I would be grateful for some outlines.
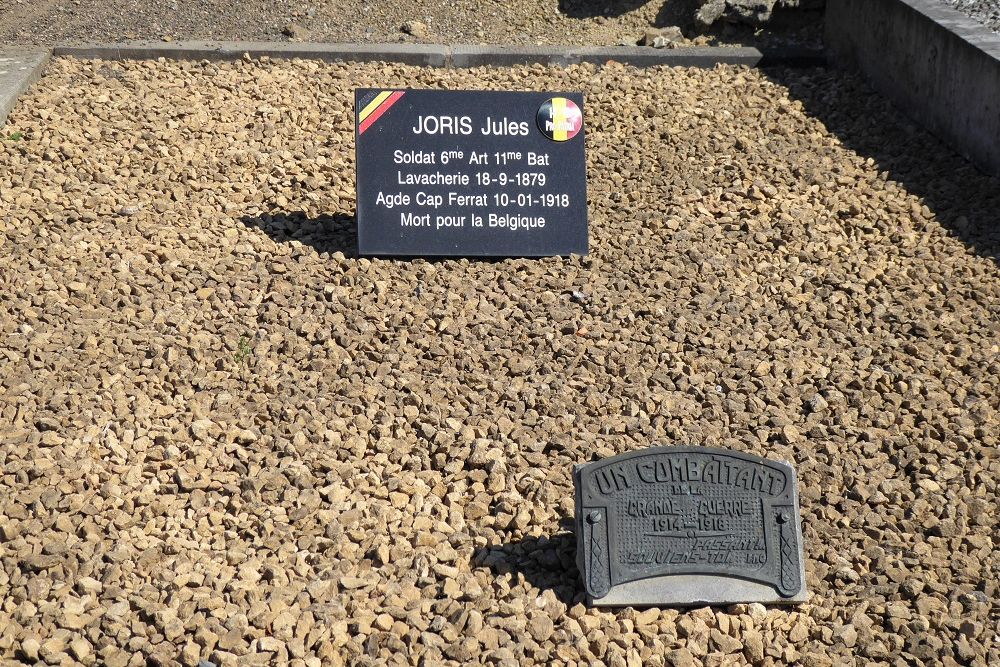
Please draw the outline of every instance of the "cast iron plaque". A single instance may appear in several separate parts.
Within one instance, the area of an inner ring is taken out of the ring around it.
[[[795,471],[790,464],[723,449],[692,447],[654,447],[575,467],[577,556],[579,568],[592,604],[607,606],[675,604],[728,604],[742,602],[800,602],[805,600],[804,563]]]
[[[582,94],[577,93],[358,89],[356,93],[356,153],[358,246],[362,255],[550,256],[588,253],[588,237]]]

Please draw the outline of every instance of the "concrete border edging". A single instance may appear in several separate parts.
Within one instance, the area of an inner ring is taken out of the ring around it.
[[[718,64],[743,65],[753,67],[761,62],[763,55],[757,48],[741,47],[693,47],[674,49],[653,49],[646,47],[598,47],[492,46],[458,45],[451,47],[451,67],[506,66],[529,64],[566,65],[582,63],[601,64],[611,61],[638,67],[669,66],[713,67]]]
[[[0,126],[3,126],[17,99],[27,88],[39,78],[50,57],[50,51],[45,49],[7,48],[0,47]]]
[[[601,64],[612,61],[639,67],[664,66],[714,67],[717,63],[749,66],[768,65],[818,66],[826,64],[824,52],[814,49],[785,50],[762,52],[752,47],[696,47],[673,49],[655,49],[643,47],[482,46],[470,45],[400,44],[308,43],[241,42],[237,41],[185,41],[181,42],[143,42],[108,44],[58,45],[53,48],[53,55],[90,59],[122,60],[126,59],[237,60],[247,56],[254,58],[292,59],[297,58],[327,61],[359,62],[382,61],[436,67],[508,66],[522,64],[561,66],[579,63]]]
[[[983,170],[1000,175],[1000,36],[954,9],[936,0],[828,0],[826,11],[826,39],[830,65],[852,67],[861,71],[878,91],[916,122],[924,126]]]
[[[137,42],[104,44],[60,45],[53,47],[53,56],[68,56],[82,59],[127,60],[157,59],[233,61],[248,56],[252,58],[297,59],[310,59],[330,62],[337,61],[359,62],[386,61],[414,65],[438,67],[447,66],[450,56],[447,47],[436,45],[410,44],[355,44],[313,43],[183,41],[185,42]]]

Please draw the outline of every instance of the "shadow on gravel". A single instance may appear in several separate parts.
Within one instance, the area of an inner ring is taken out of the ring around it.
[[[804,47],[810,49],[821,48],[823,39],[824,11],[820,9],[804,9],[800,7],[780,7],[776,6],[770,19],[762,26],[720,20],[702,31],[711,39],[711,45],[739,45],[759,48],[766,53],[769,47]],[[657,26],[668,25],[662,12],[657,21]],[[696,9],[691,9],[691,17]],[[678,23],[680,27],[684,28],[684,24]],[[700,6],[700,1],[694,4]]]
[[[267,234],[274,242],[286,243],[294,239],[315,249],[319,253],[333,253],[340,252],[347,258],[359,258],[358,245],[357,222],[355,215],[339,214],[310,218],[307,213],[299,211],[276,212],[254,216],[243,216],[239,219],[246,227],[259,229]],[[405,262],[416,260],[430,264],[447,263],[462,255],[436,256],[377,255],[367,254],[367,258],[388,258]],[[493,263],[497,264],[519,258],[514,257],[471,256],[467,258],[477,263]]]
[[[312,247],[321,253],[331,253],[340,252],[349,257],[357,257],[357,227],[355,215],[340,214],[310,218],[305,212],[295,211],[293,212],[279,212],[257,216],[243,216],[240,221],[248,227],[260,229],[275,241],[280,243],[287,242],[294,239]]]
[[[986,175],[948,146],[909,120],[887,100],[874,91],[859,75],[826,69],[767,68],[761,71],[774,82],[788,89],[790,97],[801,102],[807,114],[817,119],[848,148],[864,158],[870,158],[879,172],[887,172],[888,178],[922,201],[939,222],[977,254],[1000,264],[1000,177]],[[826,172],[825,178],[832,180],[836,174]],[[848,217],[852,214],[846,208],[840,214]]]
[[[529,537],[517,542],[483,548],[474,554],[471,563],[472,567],[489,567],[496,576],[508,574],[522,574],[525,580],[540,590],[552,590],[561,602],[570,605],[585,601],[585,592],[582,586],[575,560],[576,552],[576,536],[570,532],[562,532],[553,536]]]
[[[708,28],[696,25],[695,16],[704,0],[559,0],[558,7],[561,14],[573,19],[590,20],[601,17],[616,18],[650,4],[659,4],[656,16],[650,27],[657,28],[675,26],[680,27],[686,37],[691,38],[704,33],[710,40],[709,45],[735,45],[762,47],[772,43],[787,45],[791,36],[793,43],[804,42],[809,46],[816,47],[822,40],[823,10],[775,7],[771,18],[763,27],[720,20]],[[622,34],[622,38],[627,41],[637,41],[642,34],[642,29],[636,34]]]

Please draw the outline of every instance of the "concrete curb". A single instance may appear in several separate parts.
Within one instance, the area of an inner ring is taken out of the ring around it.
[[[451,67],[506,66],[525,64],[537,64],[561,66],[580,63],[600,64],[612,61],[639,67],[668,66],[684,66],[710,68],[718,64],[756,66],[762,59],[762,53],[754,48],[734,47],[730,48],[698,47],[675,49],[657,49],[638,47],[547,47],[540,46],[519,47],[459,45],[451,48]]]
[[[18,97],[33,83],[39,78],[50,57],[50,52],[46,49],[0,48],[0,127],[4,124]]]
[[[861,71],[879,92],[893,102],[901,111],[945,141],[986,172],[1000,174],[1000,36],[954,9],[935,0],[828,0],[826,12],[826,38],[832,65],[852,67]]]
[[[59,45],[53,48],[53,55],[91,59],[122,60],[126,59],[237,60],[247,55],[252,58],[292,59],[297,58],[327,61],[358,62],[379,61],[438,67],[508,66],[522,64],[538,64],[550,66],[563,66],[578,63],[603,63],[614,61],[639,67],[672,66],[713,67],[718,64],[754,66],[763,65],[819,66],[825,64],[825,55],[820,50],[783,50],[763,53],[753,47],[698,47],[674,49],[655,49],[640,47],[580,47],[389,44],[236,42],[184,41],[175,43],[143,42],[108,44]]]
[[[53,56],[67,56],[85,59],[120,60],[138,60],[163,58],[177,60],[208,60],[227,61],[238,60],[248,55],[252,58],[270,57],[276,59],[310,59],[324,61],[366,62],[381,61],[436,67],[447,66],[450,55],[449,48],[437,45],[407,44],[351,44],[317,43],[239,42],[184,41],[180,42],[147,42],[71,45],[57,45],[52,49]]]

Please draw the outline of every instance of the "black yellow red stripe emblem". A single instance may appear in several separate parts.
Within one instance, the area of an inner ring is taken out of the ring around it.
[[[404,91],[382,91],[370,102],[362,109],[358,116],[358,134],[361,135],[368,129],[393,105],[404,95]]]

